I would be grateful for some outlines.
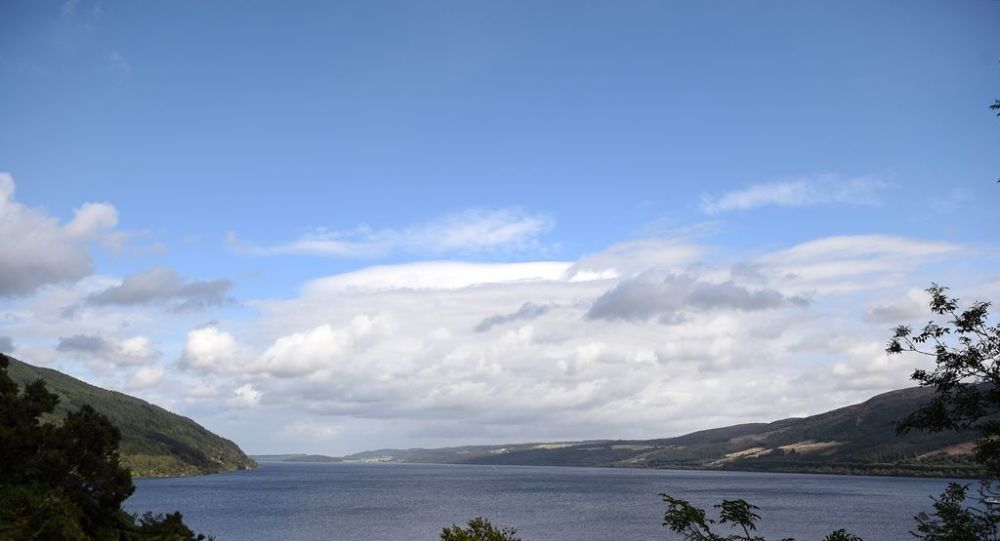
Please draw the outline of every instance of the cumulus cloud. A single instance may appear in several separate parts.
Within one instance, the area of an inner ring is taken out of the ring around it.
[[[477,263],[437,261],[371,267],[309,281],[292,297],[252,300],[253,317],[223,320],[197,328],[191,314],[164,312],[161,304],[141,304],[134,310],[103,309],[105,305],[87,304],[94,317],[52,323],[73,326],[62,336],[97,336],[118,345],[102,328],[162,333],[163,317],[179,318],[187,331],[177,369],[159,379],[153,363],[120,370],[118,380],[143,390],[144,397],[162,396],[213,420],[247,424],[241,437],[267,446],[266,438],[308,438],[285,428],[289,414],[301,421],[301,428],[330,426],[325,452],[348,452],[379,445],[432,445],[475,441],[575,439],[601,437],[657,437],[707,427],[819,412],[905,384],[913,365],[906,359],[885,360],[880,348],[888,334],[887,325],[871,320],[865,308],[898,302],[906,290],[924,286],[922,266],[969,255],[967,248],[947,243],[883,236],[822,238],[747,258],[673,240],[651,239],[625,243],[573,261],[540,261],[528,263]],[[18,319],[3,330],[24,343],[32,309],[15,307]],[[77,285],[77,296],[121,286],[102,276]],[[68,304],[51,287],[43,297],[52,308]]]
[[[235,250],[256,255],[310,255],[355,258],[370,258],[397,252],[418,253],[424,255],[437,255],[449,253],[489,253],[534,250],[541,248],[540,236],[552,228],[552,221],[545,216],[530,214],[517,209],[470,210],[448,215],[438,220],[401,229],[374,229],[366,225],[350,230],[317,229],[291,242],[273,246],[260,246],[244,243],[231,231],[227,236],[227,241]]]
[[[0,336],[0,353],[10,354],[13,353],[15,349],[13,339],[7,336]]]
[[[533,319],[541,316],[548,312],[552,307],[548,305],[540,305],[528,302],[520,307],[516,312],[505,314],[496,314],[483,319],[474,329],[478,332],[487,332],[495,326],[523,320]]]
[[[174,309],[181,311],[203,309],[210,306],[216,306],[224,303],[228,292],[232,285],[232,281],[221,279],[204,281],[184,278],[173,269],[167,268],[155,268],[126,277],[120,284],[92,294],[87,299],[90,304],[101,305],[133,305],[157,303],[171,303]]]
[[[299,376],[311,374],[340,362],[347,361],[349,355],[355,352],[363,339],[376,331],[377,320],[366,315],[357,315],[344,328],[335,328],[329,324],[321,325],[304,332],[294,333],[280,338],[262,354],[259,361],[250,368],[281,377]]]
[[[72,236],[84,238],[92,238],[115,227],[118,222],[118,211],[108,203],[86,203],[74,211],[74,218],[65,227],[66,232]]]
[[[580,280],[570,261],[526,272],[520,264],[497,264],[484,269],[460,263],[435,262],[434,269],[447,277],[471,272],[473,279],[432,281],[409,265],[373,268],[317,281],[303,288],[300,298],[255,303],[263,318],[238,336],[214,326],[191,331],[185,349],[185,364],[200,371],[249,378],[257,392],[266,393],[270,404],[297,408],[314,414],[373,419],[421,419],[428,422],[452,422],[457,418],[494,428],[538,421],[548,426],[618,425],[620,419],[659,415],[676,406],[679,381],[692,383],[737,364],[747,340],[759,345],[794,302],[785,295],[690,277],[685,307],[690,313],[688,323],[673,326],[609,325],[601,318],[585,319],[590,305],[616,284],[607,271],[626,268],[622,262],[605,255],[586,264],[592,278]],[[647,264],[661,265],[668,261],[657,250],[639,250],[651,257]],[[766,309],[775,315],[747,317],[745,311]],[[755,347],[763,363],[768,347]],[[690,255],[669,259],[687,264]],[[637,253],[623,247],[608,253]],[[670,276],[685,276],[676,267]],[[692,253],[677,246],[678,254]]]
[[[238,409],[250,408],[255,406],[261,401],[262,393],[251,384],[245,384],[234,390],[232,398],[226,401],[226,405],[231,408]]]
[[[795,207],[836,204],[869,205],[877,203],[880,193],[888,188],[889,184],[878,177],[866,176],[851,178],[844,178],[832,175],[822,176],[751,185],[744,189],[727,193],[719,196],[706,195],[702,198],[701,209],[708,214],[716,214],[729,211],[748,210],[765,206]]]
[[[73,220],[64,224],[42,210],[28,207],[15,200],[15,182],[9,173],[0,173],[0,297],[18,296],[31,293],[44,285],[76,281],[90,274],[92,270],[88,242],[110,233],[117,223],[117,211],[108,203],[87,203],[76,210]]]
[[[730,281],[717,283],[700,280],[690,275],[680,275],[658,270],[653,270],[622,282],[595,300],[585,317],[591,319],[616,319],[644,321],[656,317],[663,323],[675,322],[686,311],[700,311],[724,309],[752,311],[769,309],[792,305],[805,306],[809,301],[799,296],[788,297],[773,289],[750,289]]]
[[[282,336],[276,340],[262,353],[255,355],[239,345],[235,337],[213,325],[192,330],[188,333],[184,349],[183,366],[207,372],[222,374],[266,374],[278,377],[294,377],[310,375],[322,370],[334,368],[336,364],[350,361],[350,356],[358,351],[366,338],[378,332],[379,323],[377,318],[365,315],[358,315],[345,325],[337,327],[331,324],[323,324],[307,330]]]
[[[163,380],[166,372],[164,366],[157,364],[149,366],[141,367],[128,376],[126,387],[131,390],[138,390],[147,389],[155,386]]]
[[[247,326],[198,328],[189,335],[185,356],[190,367],[236,380],[261,396],[251,401],[222,396],[228,408],[254,403],[263,408],[288,408],[313,420],[327,418],[336,426],[385,426],[404,422],[415,438],[458,438],[466,441],[472,432],[489,438],[650,437],[715,425],[819,412],[905,383],[909,369],[884,359],[881,350],[867,346],[884,342],[886,328],[865,318],[862,298],[885,299],[883,284],[904,281],[922,265],[965,253],[960,245],[895,237],[861,236],[820,239],[746,259],[714,264],[703,259],[710,249],[669,240],[636,240],[574,261],[503,264],[476,264],[442,261],[372,267],[308,282],[297,297],[253,302],[261,317]],[[832,327],[845,332],[852,340],[831,341],[824,335]]]
[[[211,325],[189,331],[187,336],[183,352],[183,361],[185,365],[210,372],[236,372],[242,369],[242,358],[240,350],[233,335],[219,330],[215,325]]]
[[[100,336],[79,334],[60,338],[55,350],[59,352],[86,359],[112,363],[118,365],[139,365],[144,364],[158,356],[149,339],[143,336],[137,336],[115,341],[106,339]]]

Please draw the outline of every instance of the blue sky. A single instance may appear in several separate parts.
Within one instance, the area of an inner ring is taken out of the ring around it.
[[[383,445],[466,443],[469,426],[495,426],[484,438],[654,436],[721,422],[814,411],[906,383],[909,369],[879,364],[880,373],[813,402],[780,385],[770,406],[667,421],[665,417],[620,421],[658,392],[697,393],[712,385],[727,353],[706,354],[684,387],[642,388],[634,380],[569,366],[606,355],[649,360],[614,339],[634,333],[667,374],[686,325],[740,326],[740,317],[793,317],[845,333],[843,347],[805,346],[805,337],[762,339],[759,371],[778,370],[789,378],[849,380],[861,372],[847,361],[878,365],[853,342],[880,343],[888,324],[871,314],[910,302],[933,279],[987,298],[997,292],[996,247],[1000,122],[986,107],[1000,96],[1000,3],[993,1],[926,2],[299,2],[175,2],[159,5],[73,0],[0,4],[0,166],[10,187],[0,254],[25,264],[0,268],[0,333],[15,354],[186,412],[257,450],[281,450],[290,436],[302,450],[341,452]],[[476,407],[471,393],[531,403],[529,381],[547,382],[555,399],[526,406],[536,425],[491,418]],[[414,402],[391,401],[393,377],[438,376],[445,389],[414,389]],[[594,306],[625,306],[633,289],[673,302],[594,318]],[[293,369],[281,362],[283,349],[317,340],[315,363]],[[805,284],[743,271],[794,267]],[[489,359],[519,339],[524,365]],[[469,331],[492,315],[513,335]],[[726,306],[704,303],[705,284],[736,287],[713,292]],[[560,367],[563,380],[529,367],[548,362]],[[204,394],[179,400],[177,389],[202,385]],[[722,344],[742,336],[728,331],[702,339]],[[400,322],[407,317],[425,318],[428,328],[409,329]],[[462,357],[484,372],[440,363]],[[199,338],[212,342],[213,355],[195,353]],[[355,387],[308,387],[339,378]],[[401,435],[393,422],[423,428]],[[336,371],[353,362],[363,364],[349,374]],[[400,307],[425,305],[421,316]]]

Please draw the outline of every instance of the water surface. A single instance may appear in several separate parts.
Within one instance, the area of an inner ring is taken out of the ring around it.
[[[661,526],[664,508],[657,494],[663,491],[708,507],[723,498],[744,498],[761,507],[761,535],[817,541],[834,529],[844,527],[868,541],[912,541],[913,514],[930,507],[929,495],[939,495],[948,481],[936,479],[625,469],[436,465],[292,464],[264,463],[259,470],[198,477],[136,480],[137,492],[125,503],[129,512],[180,510],[195,530],[213,535],[220,541],[400,541],[437,540],[442,526],[482,515],[498,524],[516,527],[525,541],[641,541],[679,539]]]

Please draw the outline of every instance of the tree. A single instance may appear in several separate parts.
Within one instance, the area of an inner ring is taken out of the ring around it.
[[[25,385],[23,392],[7,373],[9,359],[0,353],[0,539],[12,541],[29,540],[75,541],[96,540],[145,541],[196,541],[205,539],[185,526],[179,513],[163,516],[146,515],[138,521],[121,509],[121,505],[134,489],[129,471],[121,464],[118,448],[120,433],[107,418],[86,405],[68,415],[60,424],[48,419],[58,402],[58,397],[47,390],[42,380]]]
[[[996,482],[1000,469],[1000,324],[990,324],[989,302],[978,301],[961,310],[959,299],[948,296],[946,288],[934,283],[927,290],[931,297],[929,305],[932,313],[945,321],[930,321],[918,332],[905,325],[897,326],[885,350],[890,354],[914,353],[934,358],[934,368],[930,370],[916,369],[911,377],[922,386],[934,388],[934,398],[897,425],[898,432],[904,434],[912,430],[924,430],[934,432],[954,430],[972,430],[977,433],[974,459],[985,468],[988,478],[981,481],[978,498],[968,498],[968,485],[952,483],[941,496],[934,500],[934,513],[921,513],[916,516],[917,530],[913,535],[928,541],[1000,541],[1000,511],[996,507],[998,493]],[[967,498],[973,500],[972,505],[966,505]],[[993,108],[1000,109],[1000,101]]]
[[[468,527],[460,527],[454,524],[449,528],[444,528],[440,537],[441,541],[522,541],[516,534],[516,530],[512,528],[498,528],[491,524],[489,520],[481,517],[477,517],[468,521]]]
[[[920,512],[915,518],[917,522],[917,532],[910,532],[916,537],[930,541],[999,541],[998,524],[1000,524],[1000,512],[992,505],[966,506],[964,503],[967,497],[968,486],[955,483],[951,483],[939,498],[934,499],[933,513]],[[991,490],[990,485],[987,481],[980,486],[980,502],[988,501]]]
[[[667,506],[663,524],[687,541],[767,541],[756,534],[756,524],[760,517],[756,512],[759,508],[741,499],[733,500],[725,500],[714,506],[719,512],[718,520],[709,518],[705,510],[697,507],[684,500],[665,494],[659,494]],[[859,538],[841,529],[833,532],[824,538],[824,541],[863,541]],[[712,531],[712,526],[727,524],[738,532],[726,536]],[[785,538],[781,541],[795,541],[791,538]]]
[[[1000,324],[991,325],[989,318],[990,303],[985,301],[974,302],[963,310],[959,308],[959,299],[948,297],[946,288],[933,283],[927,290],[931,294],[930,309],[934,315],[945,318],[944,322],[930,321],[917,333],[908,325],[901,325],[896,328],[886,350],[888,354],[914,353],[934,358],[935,366],[930,370],[916,369],[910,377],[922,386],[934,388],[935,396],[930,402],[907,417],[897,427],[900,434],[905,434],[914,429],[935,432],[950,430],[974,430],[978,435],[975,451],[975,459],[986,468],[992,477],[997,477],[1000,472],[1000,361]]]

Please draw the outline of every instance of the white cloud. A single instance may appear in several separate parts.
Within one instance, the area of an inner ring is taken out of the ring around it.
[[[97,293],[124,286],[125,279],[95,275],[72,285],[51,286],[31,297],[9,301],[1,334],[14,337],[24,360],[86,366],[55,350],[53,337],[98,336],[122,355],[137,357],[160,348],[180,362],[160,376],[153,362],[116,369],[114,386],[141,390],[144,397],[183,408],[187,414],[234,429],[226,436],[287,449],[312,441],[320,452],[348,452],[377,446],[432,445],[509,440],[658,437],[707,427],[821,412],[906,383],[914,361],[903,357],[886,360],[881,352],[894,311],[876,322],[867,308],[894,304],[928,283],[925,266],[979,255],[958,244],[873,235],[818,239],[746,259],[698,244],[652,238],[624,243],[574,261],[539,261],[527,263],[476,263],[440,261],[378,266],[309,281],[291,298],[248,301],[249,309],[204,326],[205,315],[163,310],[164,303],[102,304],[83,301]],[[617,312],[613,317],[587,317],[603,299],[635,284],[654,285],[639,292],[648,313]],[[978,290],[950,280],[960,293],[983,295],[998,289]],[[798,295],[811,299],[806,309],[790,301]],[[63,315],[66,306],[81,307],[71,318]],[[156,347],[136,337],[156,336]],[[290,417],[300,426],[283,430]],[[311,428],[325,437],[310,439]]]
[[[698,258],[711,250],[674,241],[635,241],[577,261],[479,265],[452,261],[373,267],[309,282],[296,298],[253,302],[261,317],[231,332],[212,327],[191,331],[185,356],[190,365],[249,386],[261,409],[276,408],[341,427],[336,445],[349,445],[353,431],[404,423],[409,433],[395,438],[442,444],[478,440],[610,437],[654,437],[712,426],[819,412],[907,383],[909,359],[885,359],[880,347],[888,332],[883,324],[869,322],[863,309],[899,287],[879,284],[911,281],[919,266],[965,253],[960,245],[884,236],[824,238],[746,260],[716,264]],[[647,313],[587,318],[608,295],[652,278],[655,286],[638,297],[653,304]],[[807,309],[794,300],[805,292],[811,297]],[[663,326],[664,314],[683,312]],[[834,331],[851,340],[829,340]],[[233,397],[221,399],[233,408]]]
[[[219,395],[219,390],[217,386],[210,381],[205,380],[198,382],[193,388],[192,386],[184,396],[188,399],[195,399],[195,400],[215,397]]]
[[[161,365],[157,364],[140,368],[131,374],[128,378],[126,384],[126,388],[133,390],[147,389],[158,384],[163,380],[165,373],[165,368]]]
[[[263,394],[251,384],[245,384],[233,391],[233,397],[226,402],[226,405],[231,408],[238,409],[248,408],[256,406],[260,401]]]
[[[160,356],[146,336],[135,336],[120,340],[111,340],[98,335],[77,334],[76,335],[60,337],[56,350],[67,355],[99,363],[110,363],[121,366],[142,365]]]
[[[369,267],[359,271],[346,273],[310,281],[303,288],[304,292],[311,295],[350,292],[368,292],[398,289],[461,289],[474,286],[563,280],[573,264],[566,262],[551,261],[520,263],[474,263],[447,261],[433,261],[393,265]]]
[[[117,211],[107,203],[87,203],[76,210],[74,219],[65,225],[60,224],[58,219],[49,215],[42,210],[31,208],[15,201],[15,182],[9,173],[0,173],[0,297],[22,295],[32,293],[44,285],[76,281],[90,274],[92,265],[87,242],[110,232],[117,223]]]
[[[600,278],[626,278],[635,276],[652,268],[680,268],[698,261],[708,252],[704,247],[676,239],[640,239],[613,245],[598,253],[585,256],[575,263],[568,271],[575,279]]]
[[[747,210],[765,206],[795,207],[836,204],[869,205],[877,203],[879,194],[888,188],[889,184],[878,177],[868,176],[845,178],[833,175],[821,175],[821,176],[752,185],[744,189],[727,193],[720,196],[705,195],[702,199],[701,207],[704,212],[711,214],[737,210]]]
[[[90,238],[114,228],[118,222],[118,211],[108,203],[86,203],[74,211],[74,218],[65,226],[66,232],[73,236],[84,238]]]
[[[921,265],[970,252],[970,247],[947,242],[918,240],[886,235],[831,236],[803,243],[788,249],[761,256],[754,261],[773,282],[780,282],[786,290],[801,294],[847,292],[865,289],[874,289],[895,285],[904,280],[908,274]]]
[[[320,441],[329,441],[334,439],[339,436],[342,430],[341,426],[335,424],[306,421],[297,421],[281,429],[281,433],[285,435],[309,440]]]
[[[183,360],[188,366],[212,372],[235,372],[241,369],[240,352],[234,336],[220,330],[213,325],[192,330],[188,332],[183,353]]]
[[[835,362],[831,369],[834,384],[842,388],[867,391],[872,393],[911,385],[909,377],[915,367],[927,369],[932,362],[928,359],[884,354],[885,343],[874,341],[858,341],[855,337],[850,344],[846,344],[842,353],[844,360]]]
[[[876,323],[899,324],[919,318],[924,320],[930,315],[929,308],[930,295],[923,289],[914,288],[909,290],[904,297],[894,299],[890,301],[877,303],[870,306],[867,311],[867,318]]]
[[[231,231],[227,236],[227,242],[236,250],[255,255],[311,255],[356,258],[370,258],[397,252],[405,252],[431,256],[449,253],[489,253],[537,250],[542,247],[539,237],[552,227],[552,221],[544,216],[531,214],[514,209],[486,210],[470,210],[445,216],[439,220],[402,229],[384,229],[376,230],[366,226],[344,231],[317,229],[289,243],[273,246],[259,246],[243,243]]]
[[[353,318],[349,324],[342,328],[335,328],[328,324],[318,326],[310,330],[281,337],[263,353],[257,365],[253,369],[281,377],[309,375],[340,362],[347,362],[351,354],[356,353],[359,342],[375,331],[377,320],[366,315],[360,315]]]

